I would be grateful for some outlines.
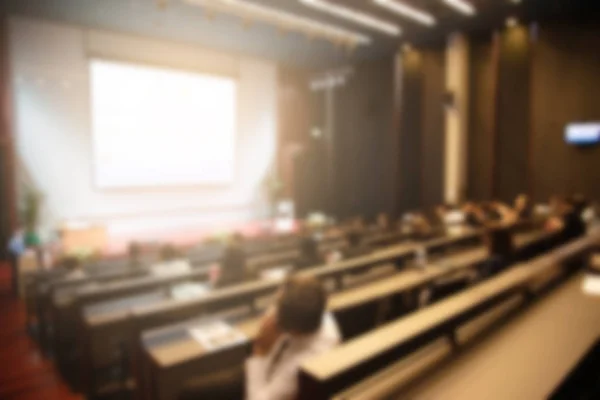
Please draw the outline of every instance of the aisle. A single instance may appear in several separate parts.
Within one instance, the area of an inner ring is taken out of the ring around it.
[[[71,393],[67,386],[62,382],[51,361],[43,358],[37,346],[26,333],[25,326],[25,312],[23,303],[13,298],[10,293],[10,270],[6,265],[0,264],[0,400],[75,400],[83,398]]]

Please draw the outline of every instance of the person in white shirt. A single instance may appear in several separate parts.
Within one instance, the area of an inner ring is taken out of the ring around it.
[[[327,299],[326,293],[320,282],[313,278],[304,278],[296,277],[285,283],[278,299],[276,307],[268,312],[264,317],[259,334],[254,344],[253,355],[246,362],[246,400],[290,400],[296,397],[298,390],[298,376],[300,365],[304,360],[328,351],[340,343],[341,336],[333,316],[325,311]]]
[[[235,400],[243,397],[247,400],[294,400],[298,393],[298,380],[300,367],[303,361],[328,351],[341,342],[341,335],[333,315],[326,311],[327,295],[320,282],[314,278],[294,276],[284,283],[273,306],[265,313],[253,345],[252,355],[247,359],[244,366],[203,377],[189,384],[180,397],[181,400],[196,399],[222,399]]]

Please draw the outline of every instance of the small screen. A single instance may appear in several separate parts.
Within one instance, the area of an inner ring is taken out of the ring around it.
[[[594,122],[592,123],[574,123],[567,125],[565,135],[565,139],[567,143],[577,145],[586,145],[595,144],[600,142],[600,122]]]

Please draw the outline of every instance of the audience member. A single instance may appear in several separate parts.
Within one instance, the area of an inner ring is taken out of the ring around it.
[[[246,279],[246,254],[243,247],[244,239],[242,235],[236,232],[229,240],[224,252],[220,265],[220,276],[218,282],[218,286],[222,287],[242,282]]]
[[[180,397],[181,400],[204,399],[286,400],[292,400],[297,397],[299,368],[303,361],[326,352],[340,343],[341,335],[334,317],[326,311],[327,294],[317,279],[297,276],[288,280],[283,286],[277,298],[276,303],[265,315],[254,343],[252,356],[246,361],[244,369],[240,366],[227,371],[202,377],[189,383]]]
[[[553,217],[549,218],[546,224],[546,230],[557,233],[556,240],[557,244],[564,243],[580,237],[586,233],[586,225],[582,217],[582,213],[587,204],[583,198],[578,196],[574,196],[568,199],[555,198],[551,199],[553,211]]]
[[[473,228],[479,228],[484,226],[487,220],[486,216],[482,209],[472,202],[466,202],[462,208],[464,214],[465,220],[465,224]]]
[[[433,228],[427,218],[421,213],[413,213],[410,221],[411,225],[412,238],[418,240],[424,240],[429,239],[433,237],[435,233]]]
[[[142,258],[142,247],[140,243],[134,241],[129,244],[128,249],[129,266],[132,268],[138,268],[143,265]]]
[[[373,226],[373,230],[381,232],[388,232],[392,230],[393,230],[393,225],[391,224],[389,215],[386,213],[379,213],[376,218],[375,225]]]
[[[484,237],[484,242],[488,252],[488,261],[484,264],[482,274],[484,278],[495,274],[503,270],[507,267],[514,261],[515,251],[511,226],[507,224],[494,224],[486,229]]]
[[[363,234],[359,231],[356,230],[352,230],[346,233],[347,248],[345,248],[342,255],[346,259],[353,258],[365,255],[371,252],[371,248],[367,245],[364,242]]]
[[[306,233],[300,239],[300,255],[296,261],[295,266],[296,270],[300,270],[306,268],[318,265],[323,263],[324,261],[320,254],[317,240],[310,234]]]
[[[162,262],[172,261],[180,257],[180,255],[177,249],[171,244],[166,244],[162,246],[161,247],[159,253],[159,257]]]
[[[523,220],[530,219],[533,213],[533,209],[529,197],[525,194],[521,194],[516,197],[514,204],[514,210],[518,216],[519,219]]]

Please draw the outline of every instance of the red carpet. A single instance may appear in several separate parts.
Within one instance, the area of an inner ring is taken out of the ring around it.
[[[26,400],[74,400],[82,399],[82,396],[74,395],[62,381],[51,361],[44,358],[35,343],[28,335],[25,328],[25,307],[22,301],[14,299],[10,292],[10,268],[4,264],[0,264],[0,399],[5,400],[21,399]]]

